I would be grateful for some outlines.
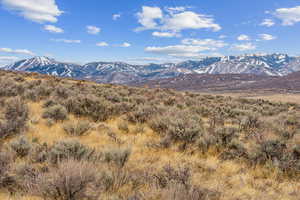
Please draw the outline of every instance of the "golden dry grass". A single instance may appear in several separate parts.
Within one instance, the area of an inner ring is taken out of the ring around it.
[[[131,157],[127,165],[130,170],[157,170],[168,164],[173,166],[184,165],[190,166],[193,171],[193,184],[206,188],[221,191],[221,200],[228,200],[299,200],[300,190],[300,183],[282,179],[278,179],[277,171],[258,167],[254,169],[250,168],[246,164],[235,161],[222,161],[217,158],[217,153],[212,150],[206,155],[198,153],[194,153],[192,149],[185,152],[179,152],[175,147],[166,149],[160,149],[148,148],[146,144],[159,142],[159,136],[152,131],[149,127],[146,127],[144,133],[136,134],[131,131],[135,128],[134,124],[129,126],[129,133],[124,133],[118,129],[118,124],[121,118],[107,121],[104,123],[93,123],[94,128],[88,135],[79,137],[72,137],[79,139],[81,143],[97,149],[104,149],[119,145],[132,148],[132,153]],[[62,123],[57,123],[50,127],[46,125],[46,120],[42,118],[42,102],[29,104],[31,119],[35,119],[35,123],[31,123],[28,131],[25,136],[30,139],[36,138],[42,143],[52,144],[56,142],[71,137],[63,131]],[[0,199],[15,200],[39,200],[38,198],[22,196],[10,196],[4,191],[0,193]],[[120,144],[115,142],[112,138],[107,135],[107,129],[111,129],[123,143]],[[76,118],[70,115],[68,120],[75,120]],[[152,192],[147,188],[143,188],[144,192]],[[126,193],[126,187],[121,189]]]

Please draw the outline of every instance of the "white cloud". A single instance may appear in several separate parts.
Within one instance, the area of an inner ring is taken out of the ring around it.
[[[22,54],[29,55],[33,56],[34,54],[34,53],[26,49],[16,49],[14,50],[10,48],[0,48],[0,52],[10,53],[15,54]]]
[[[35,22],[43,23],[46,22],[50,22],[54,23],[57,22],[57,17],[61,15],[63,13],[58,7],[55,1],[56,0],[1,0],[1,2],[4,6],[6,8],[10,10],[16,11],[17,13],[25,18]]]
[[[209,47],[214,50],[214,49],[219,48],[221,48],[227,46],[227,45],[224,41],[220,40],[208,39],[201,39],[203,40],[197,39],[189,39],[191,38],[182,40],[182,44],[189,45],[201,46],[205,46]]]
[[[51,41],[58,42],[69,43],[69,44],[73,43],[77,44],[81,43],[81,40],[77,40],[63,39],[51,39]]]
[[[237,40],[242,41],[247,41],[251,40],[249,36],[244,34],[243,34],[239,36],[238,36]]]
[[[158,25],[156,21],[157,19],[161,19],[163,18],[163,14],[161,9],[158,7],[153,7],[143,6],[142,8],[142,12],[137,13],[138,18],[138,22],[143,26],[138,28],[135,30],[140,31],[150,29],[156,29],[157,25]]]
[[[261,34],[259,35],[260,39],[269,41],[270,40],[274,40],[278,37],[268,34]]]
[[[96,46],[103,47],[109,46],[109,44],[105,42],[100,42],[96,44]]]
[[[300,6],[295,6],[297,7],[287,8],[280,8],[275,11],[274,15],[278,18],[282,20],[282,25],[289,26],[293,25],[299,22],[300,22]]]
[[[236,44],[232,46],[233,49],[241,51],[254,50],[256,49],[256,46],[254,44],[250,43],[246,43],[242,44]]]
[[[65,31],[61,28],[57,27],[53,25],[45,25],[44,28],[44,30],[46,30],[52,33],[62,33]]]
[[[122,47],[130,47],[132,45],[130,43],[126,42],[124,42],[124,43],[119,46]]]
[[[221,35],[220,34],[219,39],[224,39],[228,37],[225,35]]]
[[[85,27],[87,28],[87,33],[95,35],[99,33],[101,30],[99,27],[88,25],[90,26]]]
[[[168,31],[175,32],[179,32],[185,29],[210,29],[214,31],[219,31],[221,28],[221,26],[215,23],[213,17],[206,15],[197,13],[190,11],[186,11],[186,8],[183,7],[167,8],[167,12],[163,13],[163,11],[158,7],[152,7],[142,6],[142,12],[137,13],[138,18],[138,22],[143,26],[136,29],[138,31],[153,29]]]
[[[164,18],[162,28],[163,30],[167,30],[180,31],[186,29],[212,29],[213,31],[217,31],[221,30],[221,29],[220,25],[214,23],[214,19],[212,17],[205,15],[200,14],[190,11],[185,11],[183,12],[174,14],[170,16]]]
[[[172,14],[185,11],[187,8],[187,7],[180,6],[178,7],[166,7],[165,10],[171,14]]]
[[[114,20],[118,20],[121,16],[121,14],[113,14],[112,19]]]
[[[183,39],[179,45],[174,45],[158,47],[153,46],[151,47],[146,47],[145,50],[147,52],[158,54],[171,56],[175,57],[179,57],[198,58],[202,57],[206,54],[202,52],[210,51],[210,53],[208,54],[216,54],[216,52],[211,52],[211,51],[215,51],[227,45],[224,41],[209,39],[201,39],[203,40],[197,39],[193,39],[187,38],[189,39]]]
[[[271,27],[275,25],[275,22],[271,19],[264,19],[260,25],[261,26]]]
[[[0,62],[14,61],[20,59],[18,57],[12,56],[0,56]]]
[[[173,32],[154,32],[153,31],[152,36],[159,37],[165,37],[169,38],[174,37],[180,37],[180,34]]]

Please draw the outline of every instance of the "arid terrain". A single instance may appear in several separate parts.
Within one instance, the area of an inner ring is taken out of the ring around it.
[[[206,74],[194,75],[196,74],[184,75],[173,78],[170,78],[157,80],[134,83],[131,85],[154,88],[166,88],[184,91],[189,91],[204,92],[221,94],[224,93],[234,93],[257,94],[287,94],[285,93],[300,94],[300,72],[295,72],[285,76],[265,76],[250,74],[215,74],[217,75]]]
[[[43,75],[0,71],[0,136],[1,140],[0,161],[0,199],[25,200],[163,200],[300,200],[300,115],[299,94],[275,93],[252,93],[242,92],[209,94],[202,92],[189,92],[167,89],[134,87],[104,84],[60,78]]]

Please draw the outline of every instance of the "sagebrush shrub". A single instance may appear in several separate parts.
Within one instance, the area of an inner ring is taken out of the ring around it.
[[[66,133],[72,136],[81,136],[86,134],[91,128],[91,126],[89,122],[87,121],[78,121],[72,122],[72,121],[65,124],[64,124],[63,128]]]
[[[129,159],[131,152],[131,150],[126,148],[125,149],[121,148],[111,148],[113,149],[106,150],[104,153],[104,157],[105,161],[109,163],[112,162],[117,166],[121,168],[124,167],[124,166]]]
[[[9,99],[6,103],[4,114],[5,116],[5,120],[1,121],[0,122],[0,137],[4,138],[5,137],[12,135],[21,133],[26,127],[26,125],[28,118],[29,113],[28,108],[24,101],[19,98],[14,98],[16,99]]]
[[[13,151],[16,152],[17,156],[22,157],[24,157],[28,155],[30,151],[32,146],[26,138],[22,137],[17,139],[16,139],[11,142],[10,141],[10,146]]]
[[[68,112],[67,112],[66,108],[60,105],[55,105],[51,107],[50,107],[45,110],[43,114],[43,118],[48,118],[52,119],[56,121],[61,121],[66,120],[68,116]]]
[[[113,115],[113,107],[111,103],[106,100],[102,98],[97,97],[93,95],[76,95],[76,96],[69,98],[65,101],[65,105],[68,111],[76,115],[89,117],[96,121],[104,121],[108,119],[109,117]]]
[[[95,150],[85,146],[79,143],[78,141],[74,140],[64,140],[66,141],[61,141],[56,143],[50,150],[49,153],[50,161],[53,163],[58,163],[58,162],[66,159],[83,160],[90,160],[95,158]]]
[[[51,167],[48,172],[43,174],[39,174],[34,185],[34,194],[44,198],[49,199],[68,200],[97,199],[99,194],[99,190],[97,186],[97,180],[96,176],[97,172],[93,165],[89,163],[84,162],[80,162],[72,160],[65,160],[67,161],[60,162],[57,167]]]
[[[163,135],[169,135],[173,140],[178,141],[183,141],[188,143],[195,142],[196,140],[200,135],[203,130],[202,123],[202,122],[199,116],[191,114],[188,112],[177,110],[178,111],[174,110],[164,114],[163,116],[158,116],[151,121],[150,124],[151,128]]]
[[[117,124],[119,125],[117,125],[119,130],[124,132],[127,133],[129,132],[129,127],[127,122],[125,121],[121,121]]]

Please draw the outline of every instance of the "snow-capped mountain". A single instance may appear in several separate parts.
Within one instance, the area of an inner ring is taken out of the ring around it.
[[[194,61],[187,61],[175,64],[175,63],[156,64],[138,65],[134,65],[122,62],[93,62],[83,65],[61,62],[55,60],[47,57],[35,57],[30,59],[22,60],[2,68],[6,70],[11,70],[32,72],[36,72],[44,74],[82,79],[94,80],[100,82],[126,84],[132,82],[139,82],[147,80],[154,80],[166,78],[171,78],[186,74],[249,74],[273,76],[282,76],[293,72],[300,71],[300,57],[291,57],[285,54],[253,54],[251,55],[232,56],[220,57],[209,57]]]
[[[288,73],[280,69],[287,68],[288,64],[293,62],[296,59],[284,54],[259,55],[255,55],[233,56],[223,57],[220,61],[212,64],[204,68],[195,71],[198,73],[219,74],[252,74],[261,75],[278,76],[282,76]]]
[[[59,76],[64,77],[78,77],[83,75],[83,72],[80,65],[74,64],[69,63],[59,62],[53,59],[46,57],[36,57],[32,58],[19,61],[9,65],[3,67],[3,69],[7,70],[22,71],[31,72],[35,72],[43,74]]]

